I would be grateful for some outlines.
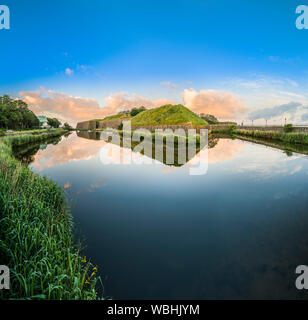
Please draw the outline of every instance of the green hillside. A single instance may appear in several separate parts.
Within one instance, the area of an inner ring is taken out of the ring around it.
[[[157,108],[144,111],[132,118],[132,126],[162,125],[170,125],[190,123],[194,125],[207,125],[207,122],[202,119],[192,111],[182,105],[165,105]]]
[[[80,124],[88,122],[90,122],[105,121],[112,120],[126,118],[130,118],[130,113],[123,113],[119,114],[108,116],[102,119],[97,119],[87,120],[79,122]]]

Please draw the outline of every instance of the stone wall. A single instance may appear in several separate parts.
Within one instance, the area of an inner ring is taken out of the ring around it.
[[[209,125],[205,126],[206,129],[217,132],[218,131],[226,131],[230,130],[230,129],[232,125],[228,124],[224,124],[226,125]]]
[[[77,130],[91,130],[96,129],[96,126],[97,122],[95,121],[86,121],[84,122],[78,123],[76,127]]]
[[[118,129],[119,125],[121,125],[122,122],[126,120],[124,119],[114,119],[112,120],[104,121],[100,121],[99,124],[99,129],[103,129],[108,128]]]
[[[82,122],[77,124],[77,130],[89,130],[100,129],[111,128],[118,129],[119,125],[126,119],[113,119],[115,120],[101,121],[88,121]]]

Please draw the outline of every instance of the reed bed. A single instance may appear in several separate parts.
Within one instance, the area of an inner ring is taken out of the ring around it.
[[[64,192],[56,183],[31,171],[28,167],[22,165],[13,157],[12,147],[43,140],[64,133],[60,131],[38,135],[10,137],[1,138],[0,143],[0,249],[1,264],[7,265],[10,269],[10,290],[0,290],[1,299],[42,299],[63,300],[80,299],[84,300],[97,299],[96,285],[100,279],[96,277],[97,269],[86,258],[81,256],[79,247],[75,246],[73,240],[73,224],[66,200]]]
[[[249,130],[240,129],[236,129],[231,132],[234,134],[242,135],[260,139],[269,140],[275,140],[289,143],[304,144],[308,144],[308,134],[306,133],[298,132],[289,132],[287,133],[285,132],[267,131]]]

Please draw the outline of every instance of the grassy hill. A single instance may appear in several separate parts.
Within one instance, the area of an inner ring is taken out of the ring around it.
[[[140,113],[131,119],[132,123],[132,126],[162,125],[170,125],[191,123],[194,125],[207,125],[207,122],[202,119],[192,111],[182,105],[166,105],[153,109],[147,110]]]
[[[90,122],[105,121],[118,119],[125,118],[130,118],[130,113],[121,113],[123,114],[119,114],[108,116],[102,119],[97,119],[87,120],[79,122],[80,124],[88,122]]]

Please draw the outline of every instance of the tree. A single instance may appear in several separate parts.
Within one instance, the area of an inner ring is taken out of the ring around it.
[[[139,107],[141,108],[133,108],[130,113],[131,116],[133,117],[140,113],[141,112],[146,110],[147,109],[143,106]]]
[[[54,118],[47,118],[48,124],[50,126],[54,128],[60,128],[58,127],[62,124],[61,123],[58,119]]]
[[[68,130],[73,130],[73,129],[66,121],[63,126],[63,129]]]
[[[11,99],[8,95],[4,95],[1,97],[0,95],[0,128],[11,129],[27,129],[35,127],[39,125],[39,122],[37,118],[31,110],[29,110],[28,105],[24,101],[17,99]]]

